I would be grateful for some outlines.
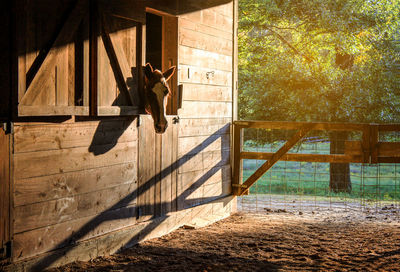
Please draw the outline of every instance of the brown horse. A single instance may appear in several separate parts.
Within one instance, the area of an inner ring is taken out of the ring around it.
[[[171,95],[171,92],[167,81],[171,78],[175,71],[175,66],[170,67],[167,71],[163,72],[159,70],[153,68],[150,63],[147,63],[144,69],[145,78],[144,97],[143,95],[144,101],[145,109],[147,113],[151,114],[154,122],[154,126],[156,133],[164,133],[167,128],[168,124],[166,117],[166,106],[168,97]]]

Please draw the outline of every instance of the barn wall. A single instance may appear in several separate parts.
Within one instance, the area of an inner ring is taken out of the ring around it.
[[[221,196],[228,195],[231,189],[230,180],[231,171],[229,162],[230,154],[230,138],[229,134],[232,115],[232,36],[233,10],[232,3],[229,3],[196,11],[179,16],[179,47],[178,51],[179,61],[178,81],[183,85],[183,101],[182,108],[178,112],[181,119],[178,144],[178,155],[185,162],[178,170],[178,192],[190,189],[190,193],[184,194],[178,203],[183,209],[206,202]],[[181,2],[181,9],[185,8]]]
[[[135,224],[136,220],[135,212],[137,181],[137,135],[136,120],[120,120],[75,122],[57,124],[15,124],[14,145],[14,240],[13,259],[18,260],[28,258],[74,242],[84,240]]]
[[[16,121],[12,140],[13,186],[13,244],[12,259],[14,263],[37,269],[95,257],[114,252],[122,246],[167,233],[184,224],[205,224],[227,216],[235,209],[235,198],[231,196],[230,139],[230,125],[232,118],[232,4],[225,4],[179,15],[178,82],[183,85],[183,104],[179,112],[180,122],[167,129],[176,128],[172,134],[145,136],[153,130],[150,117],[114,117],[93,119],[85,117],[59,118],[50,117],[42,118],[46,122]],[[159,148],[160,144],[170,142],[168,148]],[[152,158],[143,154],[151,154]]]

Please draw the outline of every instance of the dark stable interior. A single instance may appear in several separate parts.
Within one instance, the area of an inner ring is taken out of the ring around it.
[[[154,69],[162,70],[162,17],[151,13],[146,13],[146,63],[151,63]]]

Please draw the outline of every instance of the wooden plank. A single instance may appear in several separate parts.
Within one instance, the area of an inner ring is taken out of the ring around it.
[[[161,215],[165,215],[167,213],[171,211],[172,193],[172,180],[173,160],[172,155],[175,150],[171,149],[173,145],[173,130],[176,125],[170,123],[165,133],[162,135],[160,163],[160,182],[161,200],[160,198],[161,206]],[[172,120],[170,117],[168,121]]]
[[[98,116],[128,116],[139,115],[140,113],[140,108],[137,106],[98,106]]]
[[[229,16],[224,16],[216,12],[213,7],[205,9],[205,7],[200,5],[200,7],[196,8],[194,12],[185,12],[180,16],[195,23],[218,29],[223,31],[232,32],[232,18],[229,18]],[[179,8],[184,9],[188,5],[185,0],[184,5]]]
[[[178,36],[178,18],[174,16],[168,16],[164,15],[162,18],[162,69],[164,71],[168,70],[172,66],[176,66],[177,72],[178,68]],[[177,73],[175,73],[169,81],[170,90],[172,95],[168,96],[167,110],[167,114],[177,115],[178,103],[178,92]]]
[[[225,182],[231,182],[231,168],[229,164],[227,165],[217,166],[212,168],[193,171],[183,173],[179,174],[179,190],[183,196],[186,195],[185,191],[193,191],[203,186],[219,186]]]
[[[70,197],[91,192],[94,190],[101,190],[119,185],[137,182],[137,168],[135,163],[124,163],[119,165],[107,166],[99,168],[68,173],[58,174],[47,176],[24,179],[19,179],[15,181],[14,200],[14,205],[17,206],[25,205]]]
[[[241,157],[243,138],[243,133],[242,129],[238,126],[234,126],[233,129],[233,170],[232,189],[233,195],[239,195],[240,193],[240,188],[238,187],[242,182],[242,162]]]
[[[351,155],[347,154],[343,155],[332,155],[310,154],[294,154],[288,153],[284,155],[278,160],[285,161],[291,161],[310,162],[333,163],[363,163],[363,156],[359,154],[360,155]],[[241,152],[240,157],[242,159],[270,160],[274,153],[248,152]]]
[[[184,101],[182,107],[179,112],[179,116],[182,118],[209,118],[218,117],[223,118],[232,116],[232,102],[217,102],[195,101]]]
[[[136,73],[138,77],[138,95],[139,99],[138,103],[141,108],[142,112],[144,112],[144,104],[143,102],[144,100],[142,91],[144,87],[144,79],[143,70],[142,68],[145,64],[145,53],[146,47],[145,43],[146,39],[145,35],[146,35],[145,25],[141,24],[138,24],[136,32]]]
[[[178,151],[178,145],[181,123],[173,124],[174,128],[172,131],[171,158],[172,164],[171,166],[173,171],[171,173],[171,211],[173,212],[177,211],[178,191],[177,187],[178,179],[178,158],[179,160]]]
[[[240,0],[233,0],[232,4],[233,6],[232,12],[233,14],[233,24],[232,39],[233,47],[232,45],[233,50],[232,55],[232,92],[233,106],[233,110],[232,117],[233,115],[233,120],[237,120],[238,118],[238,62],[238,19],[238,13],[239,7],[238,1]]]
[[[98,6],[97,1],[93,0],[89,0],[90,9],[89,16],[89,116],[97,116],[97,109],[99,102],[98,78],[99,64],[98,57],[99,52],[98,43],[99,24],[98,21]]]
[[[218,86],[202,85],[186,83],[184,86],[183,97],[183,101],[199,101],[220,102],[232,102],[232,88],[230,87]]]
[[[11,217],[11,201],[10,194],[11,196],[10,167],[11,167],[10,160],[10,134],[6,135],[3,129],[0,128],[0,246],[5,246],[5,244],[11,240],[11,225],[10,221]]]
[[[179,125],[179,137],[194,136],[202,136],[206,135],[208,136],[212,135],[215,136],[223,134],[230,134],[230,128],[231,118],[181,118]]]
[[[381,142],[377,143],[377,156],[382,157],[400,157],[400,142]]]
[[[17,68],[13,70],[14,74],[16,71],[18,76],[14,77],[16,81],[18,81],[17,85],[18,95],[16,95],[15,102],[21,101],[22,98],[25,93],[26,89],[26,75],[27,69],[26,60],[27,54],[23,53],[27,51],[28,35],[32,35],[33,31],[26,31],[27,25],[27,9],[28,9],[27,5],[26,0],[19,0],[19,7],[16,11],[13,19],[15,22],[15,33],[26,33],[26,37],[15,40],[16,50],[13,57],[18,59],[17,64],[16,63]],[[19,21],[14,19],[19,15]]]
[[[271,159],[266,162],[257,169],[243,184],[240,188],[240,195],[241,195],[246,192],[248,188],[252,185],[269,169],[285,154],[300,140],[312,129],[314,125],[312,124],[309,124],[305,125],[288,140],[272,157]]]
[[[36,256],[40,254],[70,245],[72,241],[73,243],[80,242],[95,238],[117,230],[131,226],[136,223],[136,205],[116,209],[102,212],[102,213],[69,221],[64,222],[54,225],[16,234],[14,237],[13,257],[16,261]]]
[[[188,29],[202,33],[229,40],[232,40],[232,33],[228,31],[222,30],[212,27],[200,24],[187,19],[188,18],[180,17],[180,27],[183,28]]]
[[[80,147],[67,149],[43,151],[37,152],[21,153],[15,154],[15,178],[20,179],[50,175],[55,174],[71,172],[88,169],[136,161],[137,143],[135,142],[128,142],[99,146],[95,147],[100,151],[97,155],[89,151],[87,147]],[[104,150],[108,152],[100,152]]]
[[[366,124],[342,123],[325,123],[321,122],[317,123],[311,122],[297,122],[275,121],[235,121],[234,124],[244,128],[254,128],[277,129],[282,129],[293,130],[298,129],[305,125],[313,125],[313,130],[326,130],[347,131],[363,131]]]
[[[140,117],[141,123],[139,127],[138,157],[138,205],[139,209],[138,214],[140,222],[148,220],[154,215],[155,179],[156,170],[155,167],[155,135],[152,118],[148,115],[141,115]]]
[[[201,49],[207,51],[216,53],[228,56],[232,56],[232,44],[231,40],[224,39],[220,37],[217,37],[191,30],[190,29],[180,28],[179,35],[179,44],[185,46],[193,48]]]
[[[31,105],[41,91],[43,86],[48,79],[49,74],[51,70],[53,70],[60,52],[63,51],[65,46],[60,46],[67,41],[72,41],[73,36],[87,11],[87,1],[78,1],[78,2],[67,18],[51,49],[48,53],[43,62],[26,91],[19,104]]]
[[[179,174],[187,172],[200,170],[209,169],[214,167],[218,165],[225,165],[229,164],[230,158],[230,150],[217,151],[201,152],[195,155],[187,155],[183,157],[179,160],[180,166],[178,172]]]
[[[56,65],[55,70],[56,74],[55,79],[55,105],[57,106],[59,105],[68,106],[68,94],[74,91],[74,86],[69,83],[69,61],[68,57],[69,53],[69,50],[73,44],[69,44],[64,47],[62,51],[60,51],[57,57]]]
[[[223,150],[230,150],[230,134],[223,134],[215,137],[204,136],[180,137],[179,140],[178,155],[181,157],[187,155],[193,155],[199,151],[203,152]]]
[[[146,222],[132,225],[104,235],[97,236],[92,239],[84,239],[60,249],[36,256],[39,258],[27,258],[6,267],[6,271],[22,271],[23,269],[31,271],[41,271],[53,267],[57,267],[75,261],[87,261],[97,257],[111,254],[116,252],[124,246],[130,246],[144,240],[151,239],[164,235],[184,225],[195,225],[204,226],[229,216],[232,213],[236,211],[236,198],[229,196],[194,208],[182,211],[171,213],[167,216]],[[59,233],[55,228],[53,233],[51,229],[49,232],[54,234],[52,239],[57,239]],[[130,216],[129,210],[126,212],[121,212],[122,216]],[[16,244],[17,253],[21,253],[21,247]],[[17,240],[26,244],[30,240],[22,241],[22,236]],[[33,244],[38,246],[40,242],[38,238]],[[33,234],[26,238],[36,238]],[[42,251],[44,247],[38,247],[38,250]],[[48,240],[42,235],[47,243]],[[119,212],[115,210],[115,215]],[[28,248],[29,252],[33,249]],[[75,221],[77,225],[80,223]],[[104,225],[105,229],[108,226]]]
[[[379,137],[378,126],[376,125],[370,125],[370,144],[371,154],[370,152],[371,158],[371,163],[375,163],[374,164],[378,163],[378,147]]]
[[[122,42],[118,34],[111,34],[111,24],[114,24],[109,17],[103,15],[102,32],[102,40],[105,48],[112,68],[114,73],[115,79],[118,85],[119,90],[124,94],[126,101],[128,101],[128,105],[134,105],[133,100],[127,86],[126,81],[131,75],[131,70],[126,55],[122,46]]]
[[[363,153],[363,162],[366,163],[370,163],[371,156],[370,137],[370,129],[368,125],[365,125],[362,134],[362,142],[360,143],[360,147],[359,147]],[[349,143],[345,142],[345,148],[347,149]],[[346,149],[345,153],[348,152]]]
[[[179,78],[179,83],[190,83],[205,84],[219,86],[231,86],[232,82],[232,73],[230,72],[220,70],[187,65],[182,64],[178,72]]]
[[[66,73],[67,83],[66,82],[68,91],[66,97],[66,105],[71,106],[75,106],[75,92],[79,91],[74,89],[82,88],[75,83],[76,79],[75,78],[75,74],[77,73],[81,73],[81,71],[83,76],[83,71],[78,67],[75,65],[76,59],[75,61],[76,51],[75,53],[76,40],[74,44],[68,44],[67,53],[67,60],[68,65]],[[81,61],[83,57],[83,55],[81,56]],[[77,88],[74,87],[77,86]]]
[[[154,193],[155,191],[154,200],[154,205],[155,203],[154,212],[154,216],[157,217],[161,216],[161,207],[162,209],[161,196],[162,193],[161,188],[161,180],[162,182],[161,174],[162,168],[161,170],[162,164],[162,139],[164,135],[159,134],[155,134],[155,147],[154,151],[155,155],[155,178]]]
[[[381,131],[400,131],[400,124],[379,124],[378,126],[378,130]]]
[[[231,18],[227,16],[222,16],[216,12],[213,8],[208,8],[210,9],[205,9],[201,10],[202,16],[201,20],[202,24],[214,27],[218,29],[219,29],[231,32],[233,28],[232,26],[233,22],[232,18]]]
[[[234,3],[232,2],[234,1],[230,1],[226,3],[221,5],[216,6],[213,8],[216,13],[227,17],[233,18],[233,14],[232,12]]]
[[[89,65],[83,65],[83,106],[85,106],[89,107],[90,101],[90,80],[91,82],[90,75],[90,69]],[[90,62],[90,41],[86,38],[83,42],[83,60],[82,58],[83,64],[91,63]],[[83,28],[87,33],[84,32],[84,37],[86,33],[87,37],[89,37],[89,21],[88,16],[87,14],[85,18],[83,21]]]
[[[113,67],[111,66],[107,51],[103,42],[99,40],[98,43],[98,77],[97,81],[98,87],[98,102],[97,111],[100,106],[109,106],[113,105],[116,101],[118,90],[118,84],[114,75],[113,71]],[[122,98],[121,100],[127,100],[123,94],[121,94]]]
[[[14,142],[14,152],[16,153],[65,149],[76,147],[87,147],[93,145],[103,145],[107,144],[137,141],[137,130],[136,123],[131,119],[126,120],[92,121],[76,123],[56,124],[49,124],[44,127],[43,125],[33,125],[27,126],[16,123],[15,127]]]
[[[64,222],[98,214],[110,209],[115,209],[136,204],[136,195],[137,183],[129,183],[102,190],[91,192],[84,194],[38,203],[15,207],[14,229],[15,233],[19,233]]]
[[[62,115],[67,116],[78,115],[85,116],[83,115],[88,115],[89,109],[88,107],[82,106],[68,106],[52,105],[32,106],[24,105],[20,105],[19,104],[18,109],[19,116],[47,116]]]
[[[183,65],[189,65],[193,66],[206,68],[211,69],[216,69],[229,72],[232,71],[232,55],[229,56],[203,50],[189,47],[185,46],[179,46],[179,63]]]
[[[230,181],[227,181],[216,184],[206,185],[202,186],[203,192],[202,191],[203,201],[202,203],[204,203],[211,200],[209,199],[214,199],[226,196],[230,194],[231,192],[231,183]]]
[[[172,116],[168,116],[167,119],[169,123],[168,129],[166,131],[162,136],[161,151],[160,158],[161,160],[160,167],[161,199],[161,215],[164,215],[172,211],[176,207],[173,203],[176,199],[176,190],[177,174],[176,170],[177,150],[177,132],[179,124],[174,124],[172,120],[173,118]]]
[[[378,157],[378,163],[400,163],[400,157]]]

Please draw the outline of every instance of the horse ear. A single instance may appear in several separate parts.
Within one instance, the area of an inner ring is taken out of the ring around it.
[[[163,73],[164,78],[165,76],[166,81],[167,81],[171,78],[175,71],[176,67],[174,66],[171,67],[166,71]]]
[[[152,77],[153,73],[153,68],[150,63],[147,63],[145,66],[145,77],[146,75],[147,79],[150,79]]]

